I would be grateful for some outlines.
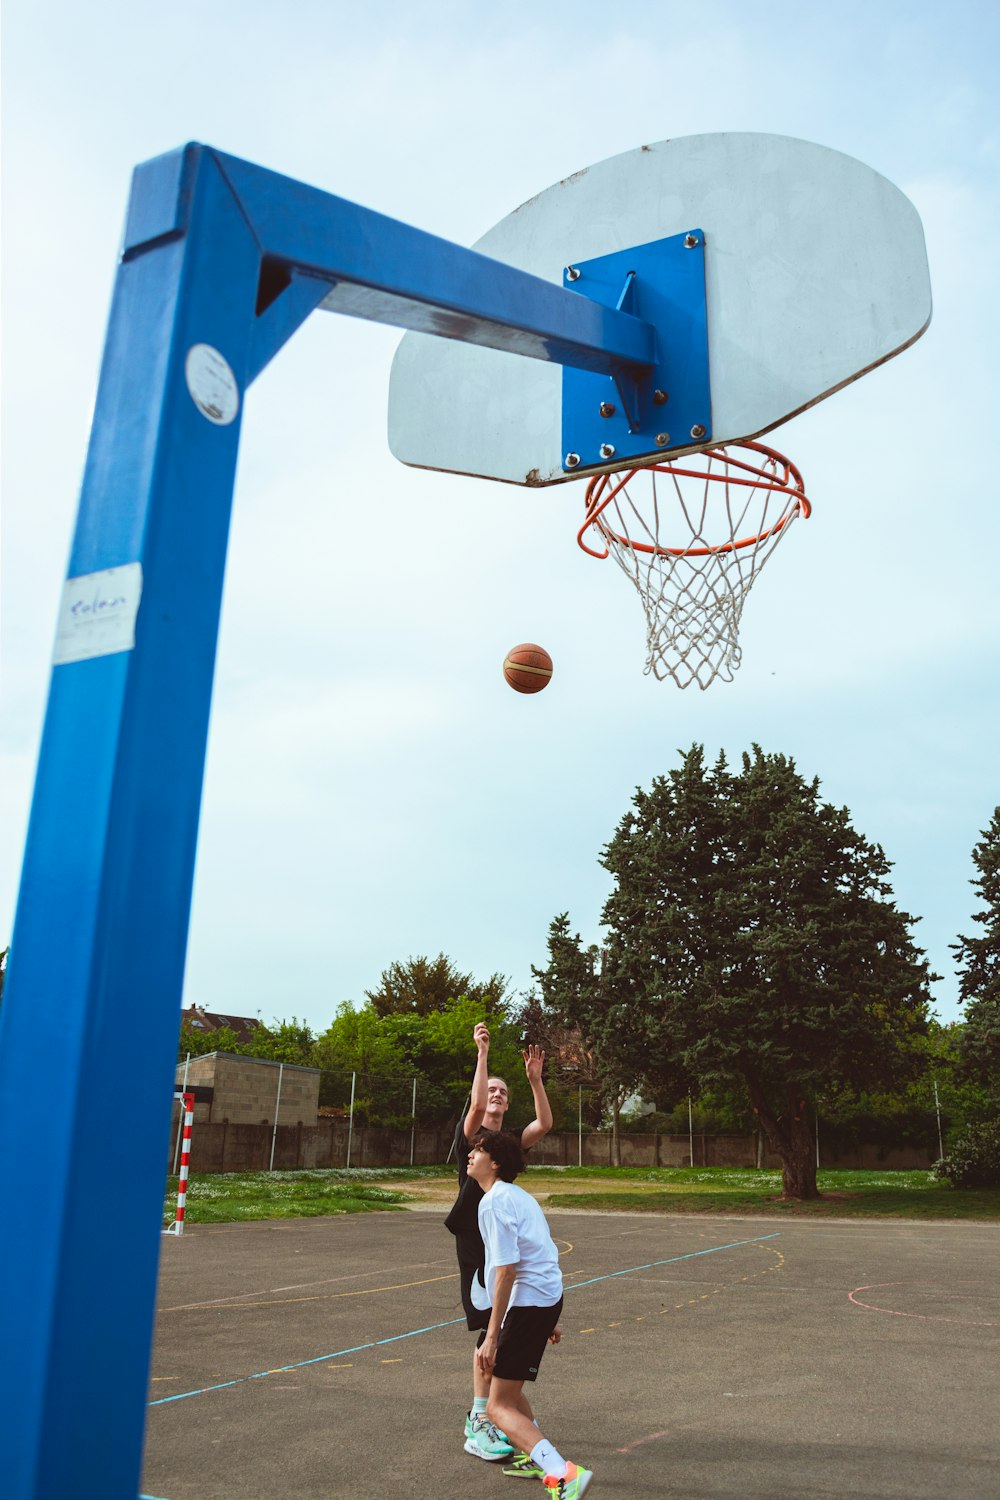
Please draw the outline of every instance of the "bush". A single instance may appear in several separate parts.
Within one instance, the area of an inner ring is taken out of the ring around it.
[[[1000,1187],[1000,1119],[988,1123],[971,1126],[951,1144],[947,1155],[933,1165],[933,1174],[940,1179],[948,1179],[954,1187],[985,1188]]]

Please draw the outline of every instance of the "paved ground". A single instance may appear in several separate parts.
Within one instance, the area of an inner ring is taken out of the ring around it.
[[[653,1495],[688,1500],[996,1500],[1000,1495],[1000,1229],[993,1225],[788,1221],[552,1213],[567,1286],[563,1344],[547,1353],[533,1397],[542,1428],[568,1456],[594,1469],[593,1498]],[[164,1239],[144,1493],[167,1500],[355,1500],[542,1493],[463,1452],[462,1426],[469,1395],[472,1338],[463,1327],[450,1239],[435,1210],[187,1229],[182,1239]]]

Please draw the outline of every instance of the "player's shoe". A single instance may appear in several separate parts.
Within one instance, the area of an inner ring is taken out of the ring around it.
[[[506,1477],[522,1477],[532,1479],[545,1479],[544,1469],[531,1458],[530,1454],[521,1452],[510,1462],[503,1465],[502,1472]]]
[[[514,1452],[513,1446],[502,1433],[498,1431],[488,1419],[480,1414],[473,1414],[467,1421],[467,1435],[464,1445],[465,1451],[487,1461],[498,1461],[506,1459]]]
[[[579,1500],[587,1488],[593,1476],[591,1471],[568,1462],[566,1475],[561,1478],[549,1475],[544,1476],[543,1483],[548,1490],[551,1500]]]

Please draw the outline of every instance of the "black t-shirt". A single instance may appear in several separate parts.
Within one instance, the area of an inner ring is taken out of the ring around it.
[[[445,1226],[456,1236],[458,1259],[480,1266],[484,1263],[485,1252],[478,1224],[478,1208],[484,1194],[476,1181],[468,1176],[468,1163],[471,1144],[464,1133],[465,1117],[458,1122],[455,1139],[455,1152],[458,1171],[459,1190],[454,1204],[445,1221]],[[505,1132],[514,1135],[520,1145],[521,1132]]]

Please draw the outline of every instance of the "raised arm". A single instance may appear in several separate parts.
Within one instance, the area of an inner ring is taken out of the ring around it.
[[[473,1038],[477,1047],[477,1062],[472,1085],[470,1103],[464,1124],[464,1133],[467,1140],[471,1140],[481,1126],[488,1104],[488,1058],[490,1037],[488,1030],[484,1023],[478,1023],[474,1029]]]
[[[533,1097],[535,1109],[535,1119],[524,1128],[521,1137],[522,1150],[527,1150],[551,1130],[553,1122],[552,1113],[542,1081],[542,1075],[545,1053],[536,1046],[530,1046],[523,1054],[526,1072]]]

